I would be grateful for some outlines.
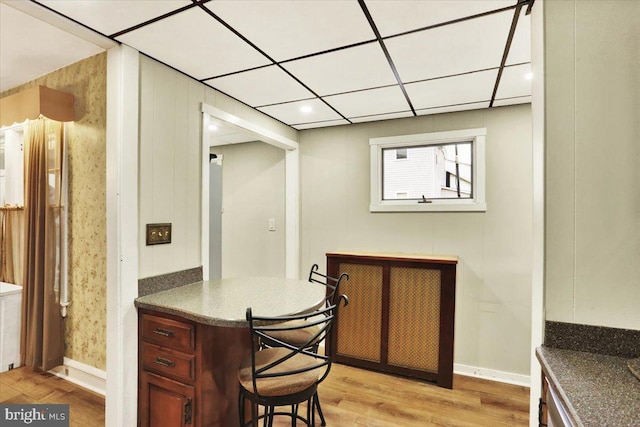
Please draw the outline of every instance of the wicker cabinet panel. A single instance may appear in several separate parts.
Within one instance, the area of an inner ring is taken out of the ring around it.
[[[341,338],[337,344],[337,353],[346,356],[380,362],[382,306],[381,302],[382,296],[382,267],[369,265],[343,264],[339,268],[344,271],[349,271],[350,279],[341,284],[340,292],[349,296],[351,309],[340,312],[339,329]],[[367,325],[367,328],[362,328],[361,325]]]
[[[389,365],[400,366],[434,372],[438,370],[440,315],[440,292],[441,274],[440,270],[410,268],[400,268],[390,267],[390,274],[388,360]]]

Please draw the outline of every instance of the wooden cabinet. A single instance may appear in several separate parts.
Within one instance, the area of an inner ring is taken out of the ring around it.
[[[249,328],[220,327],[193,322],[177,316],[141,309],[139,313],[139,427],[213,426],[220,427],[238,425],[238,392],[237,369],[242,359],[248,354],[250,342]]]
[[[345,272],[349,274],[350,280],[342,282],[340,292],[349,296],[350,305],[340,313],[329,349],[336,362],[386,372],[435,381],[440,386],[452,389],[456,266],[458,257],[439,257],[345,252],[327,253],[327,274],[336,277]]]

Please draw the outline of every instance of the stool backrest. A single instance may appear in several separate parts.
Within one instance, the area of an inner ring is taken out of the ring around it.
[[[344,294],[336,298],[336,303],[323,308],[314,313],[314,318],[301,325],[297,320],[307,319],[309,314],[275,317],[255,316],[250,308],[246,309],[246,318],[250,326],[252,342],[251,357],[252,373],[254,392],[260,396],[257,383],[260,379],[269,378],[279,378],[285,381],[289,377],[318,369],[318,384],[328,376],[332,361],[329,355],[319,354],[311,350],[312,342],[330,338],[333,323],[338,313],[339,305],[348,305],[348,297]],[[318,326],[317,332],[308,342],[295,345],[274,338],[270,333],[294,330],[310,326]],[[256,363],[260,358],[259,352],[275,349],[261,350],[260,343],[264,340],[269,340],[278,344],[278,357],[265,364]],[[292,360],[296,356],[295,363],[287,362]]]
[[[314,264],[310,270],[308,281],[313,283],[317,283],[326,286],[327,290],[327,294],[326,298],[327,302],[327,306],[332,305],[336,302],[335,299],[336,295],[340,295],[339,292],[339,286],[343,279],[349,280],[349,276],[347,273],[343,273],[337,278],[332,277],[318,272],[319,267],[318,264]]]

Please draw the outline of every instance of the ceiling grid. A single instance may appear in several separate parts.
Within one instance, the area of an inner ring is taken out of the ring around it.
[[[30,0],[35,3],[117,42],[126,44],[154,59],[296,129],[311,128],[531,102],[530,18],[527,12],[534,0],[320,0],[295,1],[289,0],[176,0],[123,2],[116,0]]]

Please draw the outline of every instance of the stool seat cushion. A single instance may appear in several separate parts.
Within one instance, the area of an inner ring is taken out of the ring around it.
[[[256,385],[258,394],[264,396],[283,396],[295,394],[309,389],[316,386],[320,376],[324,371],[324,369],[319,368],[296,374],[279,377],[263,378],[258,379]],[[312,357],[301,354],[297,354],[264,373],[277,373],[293,371],[307,367],[316,365],[321,362]],[[290,350],[283,348],[269,348],[255,353],[255,363],[256,371],[264,367],[291,353]],[[243,388],[251,393],[257,392],[253,388],[251,359],[250,356],[243,360],[238,371],[238,377],[240,384]]]

